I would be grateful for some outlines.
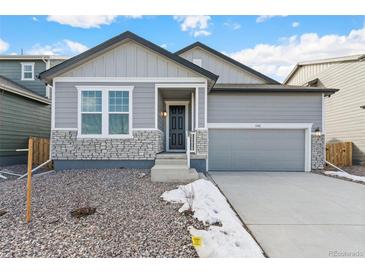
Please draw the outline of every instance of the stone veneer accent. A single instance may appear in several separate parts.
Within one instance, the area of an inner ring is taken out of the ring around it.
[[[208,154],[208,130],[203,130],[199,129],[197,130],[196,131],[196,140],[197,144],[196,145],[196,150],[197,148],[196,154],[192,154],[191,157],[193,159],[206,159]]]
[[[311,157],[311,161],[312,169],[322,169],[324,168],[325,160],[325,136],[323,135],[319,137],[312,135],[311,140],[311,151],[312,149]]]
[[[163,139],[164,141],[164,133],[159,130],[133,130],[133,138],[123,139],[109,139],[81,138],[77,139],[77,131],[63,130],[53,130],[51,134],[51,145],[52,151],[51,156],[53,160],[154,160],[157,153],[162,152],[164,149]]]

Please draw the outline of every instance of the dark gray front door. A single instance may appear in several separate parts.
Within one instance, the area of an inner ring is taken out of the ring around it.
[[[169,149],[172,150],[177,150],[181,149],[181,150],[185,149],[185,106],[170,106],[169,113]]]

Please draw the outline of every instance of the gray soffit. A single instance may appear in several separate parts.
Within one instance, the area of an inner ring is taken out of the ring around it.
[[[283,92],[295,92],[322,93],[330,95],[338,91],[338,89],[334,89],[314,87],[295,86],[276,84],[269,85],[263,84],[264,85],[258,84],[217,84],[212,88],[211,92],[278,92],[276,93]]]
[[[63,72],[90,58],[94,55],[124,40],[129,39],[134,41],[164,56],[185,67],[194,71],[211,80],[215,82],[218,78],[218,76],[209,71],[202,68],[190,62],[183,58],[168,51],[145,39],[131,32],[127,31],[106,41],[92,48],[45,71],[39,74],[39,79],[45,81],[49,78],[51,78],[58,74]]]
[[[21,96],[24,97],[47,104],[50,104],[50,100],[45,97],[36,94],[32,91],[22,86],[3,76],[0,76],[0,89],[6,90],[7,91]]]
[[[174,53],[177,55],[179,55],[196,47],[199,47],[221,58],[226,61],[231,63],[236,66],[266,81],[271,84],[280,84],[280,83],[273,79],[249,67],[215,50],[200,42],[196,42]]]

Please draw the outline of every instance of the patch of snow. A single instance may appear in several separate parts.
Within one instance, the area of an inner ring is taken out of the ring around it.
[[[365,182],[365,176],[358,176],[350,174],[345,172],[337,171],[326,171],[324,172],[326,175],[342,177],[355,181],[358,181]]]
[[[240,221],[224,197],[213,183],[204,179],[200,179],[187,185],[181,185],[179,188],[163,193],[161,197],[167,201],[177,203],[183,203],[183,206],[178,210],[181,212],[188,210],[192,210],[194,214],[193,216],[210,227],[206,230],[199,230],[193,227],[189,227],[189,231],[192,236],[197,236],[202,237],[202,246],[196,248],[200,257],[217,257],[221,258],[228,257],[264,257],[261,249],[251,236],[245,229]]]

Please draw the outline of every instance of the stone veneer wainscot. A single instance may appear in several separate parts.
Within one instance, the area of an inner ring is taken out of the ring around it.
[[[51,156],[53,160],[154,160],[157,153],[161,152],[165,149],[163,144],[164,134],[161,130],[133,130],[133,138],[122,139],[82,138],[77,138],[77,131],[67,130],[53,130],[51,134]]]

